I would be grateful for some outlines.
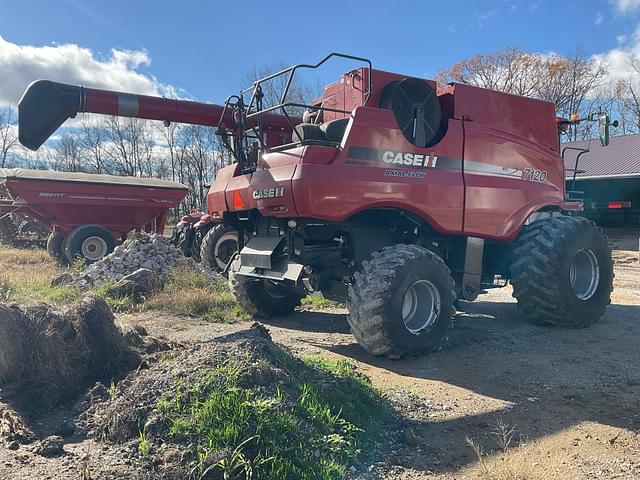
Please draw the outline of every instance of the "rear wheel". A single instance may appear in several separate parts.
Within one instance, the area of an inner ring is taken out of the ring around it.
[[[112,233],[107,229],[99,225],[84,225],[71,232],[66,241],[64,246],[66,259],[72,263],[78,257],[82,258],[89,263],[93,263],[101,259],[113,251],[116,243]]]
[[[12,219],[11,215],[7,215],[0,218],[0,243],[14,246],[18,244],[17,235],[18,235],[17,228]]]
[[[355,273],[353,283],[349,286],[348,320],[352,333],[360,345],[371,354],[398,358],[403,355],[429,352],[438,349],[445,340],[453,323],[455,294],[453,281],[448,268],[436,254],[420,246],[400,244],[384,248],[373,253],[371,259],[363,261],[360,269]]]
[[[223,224],[218,224],[209,230],[202,241],[200,253],[201,258],[204,265],[217,272],[222,272],[226,267],[228,263],[238,250],[238,233],[233,227]]]
[[[229,284],[233,295],[240,306],[253,315],[266,318],[289,315],[298,306],[304,295],[300,294],[294,287],[285,285],[265,279],[259,279],[238,275],[232,272],[229,274]]]
[[[613,264],[607,239],[600,228],[585,218],[563,216],[544,219],[533,223],[525,228],[514,244],[514,261],[511,268],[513,293],[523,314],[530,320],[566,327],[582,327],[595,322],[604,314],[606,306],[610,303],[610,295],[613,289]]]
[[[64,252],[64,246],[65,236],[61,233],[56,231],[52,231],[49,235],[47,239],[47,251],[52,258],[56,260],[60,265],[69,265],[69,262]]]

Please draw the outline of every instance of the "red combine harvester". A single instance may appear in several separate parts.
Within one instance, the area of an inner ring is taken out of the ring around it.
[[[454,83],[437,90],[435,82],[372,69],[367,59],[332,53],[316,65],[297,65],[260,80],[220,106],[103,91],[39,81],[29,86],[20,103],[20,139],[25,146],[36,149],[59,125],[80,111],[216,126],[236,161],[219,172],[208,193],[208,214],[214,223],[202,243],[202,259],[211,265],[220,260],[220,239],[235,238],[238,252],[224,262],[234,295],[242,306],[258,316],[286,315],[310,292],[321,291],[325,297],[347,301],[351,331],[363,348],[372,354],[393,357],[433,350],[441,345],[453,323],[456,299],[474,300],[482,291],[512,283],[522,313],[531,320],[572,327],[588,325],[603,315],[612,290],[613,268],[606,236],[588,220],[570,214],[581,209],[581,203],[565,199],[565,173],[561,156],[558,127],[568,122],[556,118],[552,103]],[[338,81],[325,87],[321,98],[308,105],[286,101],[295,74],[302,69],[316,68],[335,56],[365,65],[341,76]],[[284,75],[286,80],[279,104],[265,106],[263,90],[267,83]],[[302,119],[291,115],[304,109]]]
[[[79,255],[89,262],[97,261],[112,251],[118,238],[124,240],[131,230],[136,229],[162,233],[166,222],[168,209],[176,206],[187,195],[187,188],[179,183],[155,179],[21,169],[0,169],[0,223],[11,214],[19,214],[23,217],[52,228],[46,244],[49,253],[61,263],[68,264]]]

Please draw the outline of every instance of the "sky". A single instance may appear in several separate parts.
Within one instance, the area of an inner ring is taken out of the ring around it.
[[[243,86],[248,72],[257,65],[313,63],[332,51],[368,57],[376,68],[427,78],[463,58],[516,46],[528,51],[570,53],[579,45],[587,55],[607,58],[613,75],[625,77],[631,55],[640,54],[640,0],[476,0],[420,1],[390,0],[352,1],[348,0],[278,1],[212,1],[34,0],[0,0],[0,105],[15,104],[27,84],[38,78],[139,93],[175,96],[219,103]],[[326,81],[332,81],[340,72],[350,70],[351,65],[340,66]]]

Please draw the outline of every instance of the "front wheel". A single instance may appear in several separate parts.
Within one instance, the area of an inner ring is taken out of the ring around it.
[[[299,305],[303,296],[295,287],[282,284],[265,279],[257,279],[240,275],[230,272],[229,279],[230,288],[232,293],[239,305],[251,314],[260,317],[268,318],[288,315]]]
[[[425,248],[415,245],[399,244],[384,248],[372,254],[371,259],[363,261],[362,265],[354,275],[353,281],[349,288],[349,298],[347,305],[349,311],[348,320],[352,333],[360,345],[370,354],[398,358],[406,354],[424,353],[438,349],[446,339],[453,324],[455,294],[454,283],[449,270],[440,257]]]
[[[593,222],[582,217],[559,216],[537,221],[525,227],[514,245],[514,261],[511,267],[513,293],[524,316],[533,321],[567,327],[582,327],[595,322],[603,315],[613,289],[613,263],[606,236]]]
[[[200,255],[203,264],[215,272],[222,272],[237,251],[238,247],[238,232],[233,227],[223,224],[218,224],[211,228],[206,234],[202,240]]]

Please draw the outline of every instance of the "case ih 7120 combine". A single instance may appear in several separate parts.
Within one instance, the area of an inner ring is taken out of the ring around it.
[[[570,214],[582,208],[579,202],[567,201],[558,130],[566,121],[556,118],[552,103],[459,84],[436,88],[435,82],[372,69],[369,60],[332,53],[317,65],[298,65],[258,81],[222,106],[112,92],[42,81],[30,85],[20,102],[20,139],[25,146],[36,149],[63,121],[81,111],[214,126],[237,161],[219,171],[208,193],[208,215],[216,223],[203,242],[203,259],[215,263],[221,239],[237,238],[239,253],[232,255],[227,264],[231,288],[240,304],[255,315],[274,316],[289,314],[305,294],[320,290],[325,297],[347,301],[349,325],[356,339],[369,353],[394,357],[438,348],[452,326],[456,299],[473,300],[485,289],[504,286],[509,280],[522,313],[530,319],[561,326],[581,327],[599,319],[610,301],[613,275],[611,256],[606,237],[590,221]],[[315,68],[336,55],[364,64],[324,88],[323,96],[308,106],[286,101],[295,74],[302,68]],[[287,78],[279,105],[266,106],[262,95],[264,85],[282,74]],[[303,118],[291,115],[304,109]]]

